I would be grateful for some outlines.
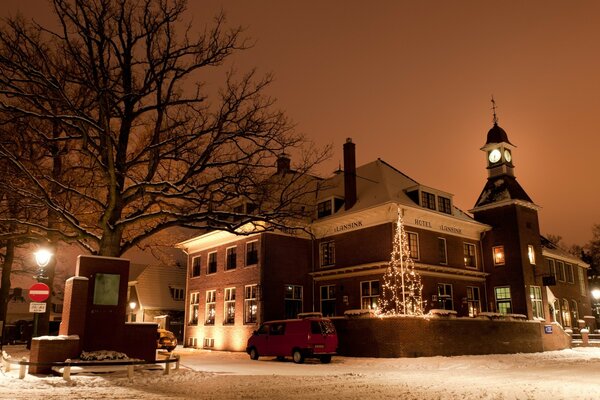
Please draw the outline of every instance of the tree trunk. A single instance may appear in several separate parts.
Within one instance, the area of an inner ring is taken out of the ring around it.
[[[11,284],[10,278],[12,270],[12,266],[14,259],[14,249],[15,247],[14,240],[8,240],[6,243],[6,252],[3,265],[2,266],[2,272],[0,286],[0,321],[3,321],[6,325],[7,307],[8,306]]]

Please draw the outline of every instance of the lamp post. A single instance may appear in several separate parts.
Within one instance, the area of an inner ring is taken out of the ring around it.
[[[596,288],[591,291],[592,298],[593,297],[594,298],[594,302],[593,306],[595,311],[596,321],[598,323],[600,319],[600,288]]]
[[[130,301],[129,306],[131,315],[130,318],[130,322],[135,322],[134,315],[135,317],[134,311],[137,306],[137,303],[134,301]]]
[[[42,282],[47,279],[44,273],[44,269],[49,263],[53,255],[49,250],[45,249],[38,249],[34,254],[35,260],[38,267],[37,273],[34,277],[38,282]],[[34,321],[32,337],[37,337],[39,320],[39,314],[37,311],[34,315]]]

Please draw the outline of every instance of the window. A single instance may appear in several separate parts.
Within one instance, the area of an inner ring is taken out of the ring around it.
[[[553,259],[549,259],[547,260],[548,266],[548,268],[551,275],[554,276],[556,282],[557,278],[558,279],[556,267],[555,262]]]
[[[213,274],[217,272],[217,254],[218,253],[214,252],[208,254],[208,259],[207,274]]]
[[[563,322],[563,327],[570,327],[572,326],[571,319],[571,315],[569,307],[569,303],[567,299],[562,299],[561,304],[561,314]]]
[[[581,296],[587,296],[586,283],[586,273],[584,268],[578,267],[577,266],[579,280],[579,284],[580,292]]]
[[[438,283],[438,304],[437,308],[447,310],[453,310],[453,304],[452,285],[444,283]]]
[[[421,192],[421,197],[422,207],[427,208],[432,210],[436,210],[435,197],[433,194],[426,192]]]
[[[332,215],[332,207],[331,200],[327,200],[322,202],[318,203],[317,208],[317,218],[322,218],[327,216]]]
[[[440,264],[447,264],[447,253],[446,240],[443,238],[438,238],[438,252],[439,256]]]
[[[537,318],[542,319],[544,318],[541,287],[537,286],[530,286],[530,297],[532,305],[532,314],[533,318]]]
[[[206,291],[206,306],[205,321],[205,325],[214,325],[215,321],[216,307],[216,290]]]
[[[335,285],[320,286],[321,300],[321,314],[325,317],[335,316],[335,306],[336,300]]]
[[[493,252],[493,257],[494,265],[504,265],[505,263],[505,258],[504,247],[502,246],[496,246],[492,248]]]
[[[235,324],[235,308],[236,288],[225,288],[224,307],[224,324]]]
[[[410,232],[407,232],[407,235],[409,247],[410,257],[416,260],[420,259],[419,254],[419,249],[418,234]]]
[[[495,287],[494,289],[496,301],[496,308],[498,313],[504,314],[508,314],[512,313],[512,307],[511,294],[510,287]]]
[[[329,241],[327,242],[320,242],[320,258],[321,256],[320,265],[323,266],[329,266],[335,264],[335,241]]]
[[[438,211],[448,214],[452,214],[451,205],[450,199],[445,197],[439,196],[438,197]]]
[[[574,283],[574,275],[573,268],[572,264],[565,264],[566,276],[568,284],[569,283]]]
[[[579,319],[578,306],[577,301],[575,300],[571,300],[571,306],[572,320],[574,325],[577,326],[577,323]]]
[[[375,280],[376,281],[367,281],[361,282],[361,309],[369,309],[376,310],[379,297],[380,293],[380,286],[379,281]]]
[[[249,266],[258,264],[258,245],[257,247],[258,242],[257,241],[254,241],[246,243],[246,266]]]
[[[231,247],[226,249],[226,264],[225,269],[227,270],[231,270],[236,268],[237,262],[236,247]]]
[[[190,298],[189,319],[189,324],[192,325],[197,325],[198,323],[199,305],[199,292],[192,292],[194,293],[190,293]]]
[[[244,287],[244,323],[246,324],[257,323],[257,313],[258,309],[257,296],[257,285],[249,285]]]
[[[467,286],[467,295],[468,315],[471,317],[476,317],[481,311],[480,294],[479,287],[471,287]]]
[[[476,268],[477,264],[476,263],[476,246],[473,244],[468,243],[464,243],[463,245],[464,261],[464,265],[467,267]]]
[[[535,265],[536,261],[535,256],[534,246],[532,245],[528,245],[528,256],[530,264]]]
[[[284,315],[286,319],[297,318],[297,315],[302,312],[302,295],[303,290],[302,286],[287,284],[284,288],[284,300],[285,304],[284,309]]]
[[[188,340],[188,347],[192,347],[196,348],[198,343],[197,340],[199,340],[195,337],[189,337]]]
[[[169,287],[170,293],[173,300],[178,301],[183,301],[184,299],[184,294],[185,292],[183,288],[171,287]]]
[[[203,347],[206,348],[213,348],[214,346],[214,338],[204,338],[203,343]]]
[[[564,264],[562,261],[557,260],[556,262],[556,266],[558,275],[558,280],[563,282],[567,280],[566,279]]]
[[[192,258],[192,277],[196,277],[200,276],[201,261],[201,257],[199,256]]]

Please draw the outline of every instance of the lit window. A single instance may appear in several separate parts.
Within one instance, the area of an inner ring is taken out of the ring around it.
[[[205,325],[214,325],[215,321],[216,307],[216,290],[211,290],[206,292],[206,306],[205,321]]]
[[[379,281],[369,281],[361,282],[361,309],[367,309],[376,310],[379,297],[380,293],[380,286]]]
[[[335,316],[335,306],[336,300],[335,285],[327,285],[325,286],[321,286],[320,290],[321,294],[321,311],[322,315],[326,317]]]
[[[475,317],[481,312],[480,295],[479,287],[473,287],[467,286],[467,298],[468,312],[470,317]]]
[[[535,253],[533,245],[528,245],[528,256],[530,263],[530,264],[535,265],[536,261],[535,260]]]
[[[257,296],[257,285],[249,285],[244,287],[244,323],[246,324],[257,323],[257,313],[258,309]]]
[[[329,266],[335,264],[335,241],[329,241],[320,243],[320,254],[321,258],[320,263],[321,266]]]
[[[533,318],[537,318],[542,319],[544,318],[541,287],[537,286],[530,286],[530,297],[532,305],[532,314]]]
[[[464,265],[467,267],[476,268],[477,264],[476,263],[476,246],[473,244],[468,243],[464,243],[463,245],[464,261]]]
[[[302,286],[296,285],[288,285],[290,284],[284,286],[284,315],[286,319],[297,318],[297,315],[302,312],[302,308],[303,290]]]
[[[493,252],[493,255],[494,265],[504,265],[505,263],[505,258],[504,247],[502,246],[496,246],[492,248]]]
[[[190,297],[189,318],[189,324],[192,325],[196,325],[198,324],[199,302],[199,293],[197,292],[192,292],[194,293],[190,293]]]
[[[447,310],[453,310],[453,292],[451,284],[442,283],[438,283],[438,301],[437,308]]]
[[[407,232],[407,236],[408,240],[410,256],[413,259],[418,260],[419,258],[419,244],[418,237],[417,233]]]
[[[576,300],[571,300],[571,307],[572,319],[574,325],[579,319],[578,306],[578,304]]]
[[[224,316],[225,314],[224,324],[235,324],[235,308],[236,288],[225,288],[224,309]]]
[[[512,313],[512,304],[510,287],[495,287],[494,289],[496,301],[496,308],[498,313],[504,314],[508,314]]]

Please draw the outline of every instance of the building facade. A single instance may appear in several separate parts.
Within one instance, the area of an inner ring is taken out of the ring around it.
[[[243,351],[248,337],[260,322],[273,319],[294,318],[301,312],[320,312],[326,316],[342,316],[348,310],[365,309],[376,310],[382,290],[383,276],[389,263],[398,211],[402,213],[411,255],[422,281],[425,313],[433,309],[451,310],[461,317],[474,317],[483,312],[524,315],[529,319],[538,318],[576,328],[578,320],[591,313],[586,280],[580,278],[585,272],[586,264],[543,243],[540,234],[536,206],[514,178],[512,159],[512,146],[503,130],[495,123],[483,149],[488,160],[489,177],[471,215],[454,206],[452,194],[420,184],[381,159],[356,167],[355,162],[355,146],[349,138],[344,145],[344,169],[319,182],[312,218],[305,221],[302,233],[277,231],[243,235],[214,231],[178,244],[188,255],[188,273],[186,287],[186,311],[185,346]],[[556,275],[556,282],[547,279]]]

